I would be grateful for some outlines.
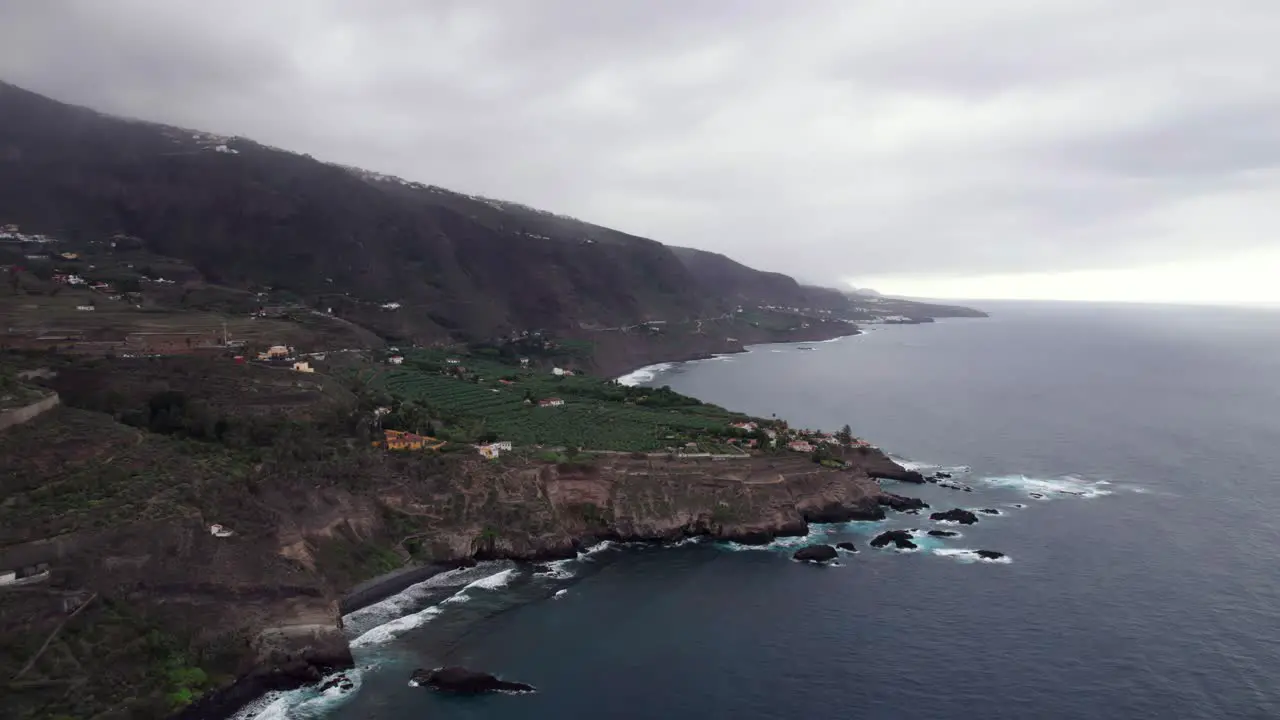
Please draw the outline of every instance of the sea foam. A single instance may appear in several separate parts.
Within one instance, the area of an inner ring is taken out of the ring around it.
[[[1039,495],[1041,499],[1050,499],[1056,497],[1077,497],[1090,499],[1113,494],[1111,490],[1106,488],[1112,483],[1104,480],[1090,481],[1076,476],[1068,475],[1052,478],[1039,478],[1022,475],[1006,475],[982,478],[981,482],[993,487],[1013,489],[1018,490],[1028,495]]]
[[[362,670],[371,670],[374,666],[370,665],[363,668],[353,668],[329,675],[316,685],[283,692],[269,692],[240,709],[230,720],[292,720],[296,718],[317,718],[327,716],[329,712],[359,691],[363,679]],[[318,690],[319,686],[341,675],[351,681],[353,687],[349,690],[332,687],[322,693]]]
[[[976,550],[964,548],[936,548],[932,550],[933,554],[944,557],[949,557],[963,563],[983,562],[987,563],[1004,564],[1008,564],[1012,562],[1011,558],[1007,555],[999,558],[992,559],[984,558],[978,555]]]
[[[674,367],[676,363],[660,363],[643,367],[615,379],[615,381],[621,385],[634,387],[654,380],[662,373]]]

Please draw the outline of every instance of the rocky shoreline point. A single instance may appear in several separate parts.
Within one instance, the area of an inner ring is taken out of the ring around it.
[[[403,537],[385,522],[386,517],[412,518],[450,496],[485,498],[497,492],[496,504],[474,502],[419,537],[418,563],[363,582],[342,585],[342,578],[314,575],[316,587],[282,599],[266,594],[250,605],[224,606],[247,618],[242,631],[255,639],[244,660],[252,668],[232,686],[210,693],[178,715],[184,720],[224,719],[264,692],[313,684],[354,664],[340,618],[437,573],[487,560],[513,560],[537,573],[555,571],[547,562],[575,557],[583,550],[602,541],[670,543],[701,536],[710,541],[765,544],[782,537],[804,537],[812,524],[886,520],[890,512],[919,512],[929,507],[921,499],[893,494],[876,480],[916,483],[919,474],[901,467],[881,451],[842,451],[845,468],[826,468],[799,454],[781,454],[734,461],[606,454],[585,465],[514,461],[510,466],[486,464],[464,458],[445,458],[427,482],[404,483],[403,478],[369,475],[361,492],[330,490],[325,496],[303,496],[308,512],[292,515],[273,533],[239,541],[236,572],[249,572],[251,557],[295,557],[312,562],[314,549],[332,541],[334,523],[345,523],[382,542]],[[483,678],[456,685],[452,674],[430,676],[428,671],[418,679],[452,693],[455,687],[526,691],[524,687],[495,686]],[[211,552],[217,539],[201,538]],[[840,553],[829,545],[825,557]]]
[[[459,695],[476,695],[496,692],[515,693],[531,693],[537,691],[532,685],[502,680],[493,675],[456,666],[431,669],[419,669],[414,671],[410,680],[410,685],[428,687],[436,691]]]

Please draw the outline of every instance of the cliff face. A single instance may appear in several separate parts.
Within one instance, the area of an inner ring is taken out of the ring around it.
[[[264,691],[316,681],[326,671],[352,663],[340,621],[343,598],[356,584],[407,563],[440,568],[486,558],[536,559],[566,557],[599,539],[671,541],[696,534],[753,543],[805,532],[807,522],[882,517],[884,504],[899,504],[870,478],[903,471],[880,453],[851,454],[852,470],[825,469],[801,455],[719,460],[606,454],[559,466],[512,457],[496,464],[475,457],[360,453],[343,464],[327,461],[293,468],[261,465],[238,474],[188,451],[173,462],[190,462],[172,476],[188,483],[139,498],[137,507],[93,522],[94,509],[50,539],[23,540],[20,527],[10,524],[0,551],[0,569],[49,562],[52,578],[33,590],[1,596],[0,642],[21,650],[1,669],[12,675],[34,655],[19,702],[33,708],[51,700],[51,691],[74,713],[88,713],[96,703],[154,694],[156,704],[192,688],[207,694],[181,717],[218,718]],[[122,429],[102,431],[101,454],[74,460],[99,465],[132,464],[129,448],[168,441]],[[92,598],[79,618],[70,657],[61,649],[35,656],[41,643],[66,618],[67,603]],[[44,418],[6,432],[6,443],[45,442],[59,418]],[[177,656],[210,675],[193,688],[169,687]],[[65,696],[57,682],[80,676],[96,686],[93,694]],[[48,501],[46,490],[33,486],[15,494],[11,513],[36,500]],[[368,603],[399,588],[365,588],[361,600]],[[235,531],[230,537],[217,537],[209,531],[214,522]],[[76,479],[59,465],[63,485]],[[31,526],[46,539],[53,527]],[[155,635],[158,645],[130,641]],[[89,416],[77,410],[62,409],[60,415]]]

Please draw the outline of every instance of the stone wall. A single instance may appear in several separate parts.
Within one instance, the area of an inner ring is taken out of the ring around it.
[[[38,401],[25,406],[0,412],[0,431],[12,426],[24,423],[51,409],[55,408],[60,402],[58,395],[54,393]]]

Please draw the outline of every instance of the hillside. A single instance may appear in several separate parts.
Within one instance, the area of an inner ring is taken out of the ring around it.
[[[64,405],[0,435],[0,572],[20,573],[24,584],[0,585],[0,716],[38,720],[62,718],[223,718],[264,690],[296,686],[353,663],[339,608],[360,605],[348,590],[371,602],[393,590],[368,580],[398,570],[419,573],[495,558],[538,560],[569,557],[598,540],[677,540],[692,536],[757,543],[806,532],[807,523],[882,518],[890,510],[923,506],[880,490],[872,478],[918,479],[872,447],[832,447],[825,458],[783,449],[792,432],[782,421],[757,419],[780,433],[778,447],[748,452],[743,444],[768,437],[729,424],[747,418],[665,390],[622,387],[580,375],[561,377],[478,356],[459,355],[464,371],[420,352],[402,366],[322,362],[316,374],[184,357],[133,359],[0,355],[0,375],[40,369],[36,382],[60,395]],[[447,443],[440,452],[374,448],[380,425],[436,434]],[[516,448],[485,461],[471,444],[497,428],[512,435]],[[553,392],[568,399],[561,407],[526,406],[517,399],[530,392],[541,398]],[[582,452],[552,446],[572,443],[628,448],[633,452]],[[672,443],[681,450],[640,452]]]
[[[244,307],[246,292],[268,291],[283,295],[393,341],[431,342],[486,339],[516,331],[540,329],[564,332],[623,327],[657,319],[672,323],[717,317],[738,304],[843,310],[850,304],[838,291],[803,286],[785,275],[754,270],[720,255],[661,243],[545,211],[334,164],[238,138],[110,116],[0,83],[0,223],[60,239],[64,249],[81,250],[110,238],[128,238],[138,267],[164,265],[204,293],[228,302],[195,304],[202,309]],[[190,292],[182,296],[184,307],[191,307]]]
[[[836,290],[803,285],[787,275],[753,269],[721,254],[686,247],[671,247],[673,252],[695,278],[706,293],[742,305],[771,305],[789,307],[840,310],[846,309],[849,303],[845,295]]]
[[[358,172],[237,138],[227,138],[104,115],[0,84],[0,220],[77,242],[122,233],[140,238],[151,252],[188,261],[210,282],[234,287],[269,286],[283,288],[387,334],[426,339],[485,336],[510,329],[570,327],[580,323],[610,325],[659,317],[698,316],[710,303],[675,257],[660,243],[524,208]],[[379,312],[378,303],[399,302],[399,313]]]

